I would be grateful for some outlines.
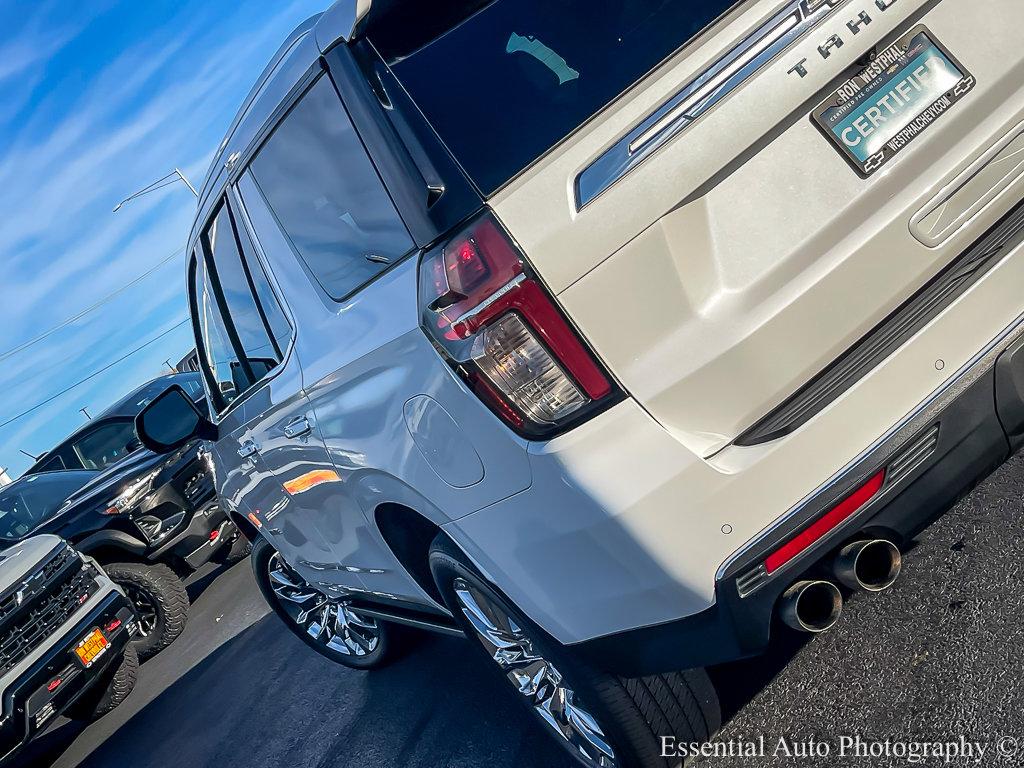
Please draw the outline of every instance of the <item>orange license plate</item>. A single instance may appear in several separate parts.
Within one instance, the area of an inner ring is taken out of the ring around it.
[[[78,644],[75,650],[76,654],[83,665],[88,668],[106,651],[110,644],[108,639],[104,635],[99,628],[95,628]]]

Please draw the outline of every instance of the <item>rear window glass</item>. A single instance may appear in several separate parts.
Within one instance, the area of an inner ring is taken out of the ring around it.
[[[128,455],[139,446],[133,420],[118,420],[110,422],[90,431],[72,443],[75,452],[86,469],[103,469]]]
[[[389,62],[394,72],[480,190],[489,195],[573,131],[735,4],[732,0],[496,0],[447,33],[412,54]]]

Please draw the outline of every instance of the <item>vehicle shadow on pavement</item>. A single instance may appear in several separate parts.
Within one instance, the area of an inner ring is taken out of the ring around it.
[[[86,724],[74,721],[64,721],[63,723],[50,728],[40,736],[31,742],[14,757],[9,764],[5,763],[5,768],[41,768],[51,765],[58,760],[72,742],[88,727]]]
[[[17,761],[18,768],[50,765],[131,768],[186,766],[193,768],[277,768],[283,765],[319,767],[350,766],[432,766],[508,768],[569,768],[570,764],[475,654],[470,654],[463,640],[416,633],[411,637],[418,645],[393,665],[370,674],[346,669],[313,653],[271,614],[216,649],[131,718],[79,762],[60,758],[83,726],[71,722],[43,735]]]
[[[810,641],[809,637],[790,631],[783,627],[773,627],[772,642],[763,655],[710,668],[708,672],[719,694],[721,704],[723,724],[733,718],[780,674]]]

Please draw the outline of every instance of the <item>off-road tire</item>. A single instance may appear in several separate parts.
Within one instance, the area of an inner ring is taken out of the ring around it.
[[[270,584],[268,565],[276,550],[269,541],[261,537],[253,543],[250,561],[257,584],[266,602],[290,631],[316,652],[334,662],[353,669],[368,670],[383,666],[397,658],[403,651],[406,644],[404,640],[405,636],[396,625],[378,620],[379,636],[377,647],[365,656],[357,657],[339,652],[312,638],[303,627],[296,623],[282,607]]]
[[[111,664],[110,668],[104,671],[103,677],[80,695],[65,712],[66,716],[72,719],[87,722],[95,721],[119,706],[128,696],[134,688],[137,678],[139,666],[139,658],[133,645],[129,642],[121,659]]]
[[[486,581],[446,536],[440,534],[431,547],[429,561],[436,584],[456,620],[466,633],[472,645],[480,651],[505,687],[525,704],[525,699],[513,690],[504,674],[485,651],[459,606],[453,586],[458,578],[483,591],[527,632],[534,644],[558,669],[579,698],[597,720],[614,749],[618,768],[675,768],[684,762],[680,757],[662,757],[662,737],[674,738],[678,746],[709,741],[721,726],[720,704],[711,680],[702,668],[634,678],[621,677],[599,669],[559,643],[517,609],[500,591]],[[590,765],[571,750],[566,752],[583,765]],[[532,708],[528,710],[540,720]]]
[[[137,636],[133,643],[140,659],[146,660],[170,645],[183,631],[186,626],[190,603],[183,581],[170,567],[162,563],[143,564],[139,563],[111,563],[102,565],[109,577],[122,588],[131,600],[134,589],[144,593],[152,603],[156,611],[156,626],[145,636]]]
[[[245,536],[240,531],[237,536],[219,557],[219,562],[224,565],[228,566],[232,566],[242,561],[251,555],[253,546]]]

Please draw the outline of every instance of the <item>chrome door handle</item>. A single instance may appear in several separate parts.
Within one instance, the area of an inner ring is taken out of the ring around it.
[[[248,458],[254,455],[258,450],[257,444],[251,439],[246,439],[240,443],[240,446],[238,450],[238,455],[242,458]]]
[[[312,431],[312,427],[307,417],[303,416],[287,424],[283,430],[286,437],[290,439],[295,439],[307,435]]]

